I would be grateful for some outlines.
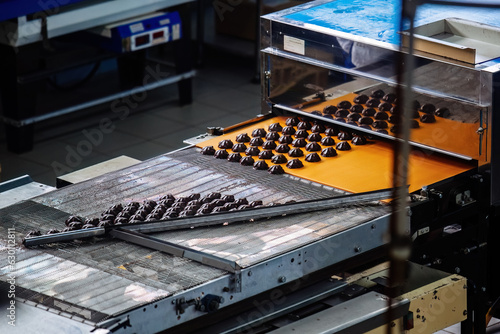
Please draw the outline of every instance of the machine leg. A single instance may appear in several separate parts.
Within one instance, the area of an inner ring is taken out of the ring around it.
[[[0,45],[0,53],[2,56],[0,83],[2,99],[3,116],[11,120],[18,121],[34,116],[36,111],[37,100],[37,96],[44,82],[36,81],[25,82],[22,74],[28,74],[40,69],[43,65],[40,61],[40,42],[16,49],[6,45]],[[6,123],[5,125],[7,145],[8,150],[15,153],[21,153],[29,151],[33,148],[34,134],[34,125],[27,125],[21,127]]]
[[[134,52],[120,56],[117,60],[118,71],[120,83],[120,88],[124,90],[143,85],[146,62],[146,50],[139,50]]]
[[[182,27],[182,38],[174,43],[174,52],[176,71],[178,74],[190,71],[193,69],[191,37],[191,31],[190,27],[191,21],[190,17],[189,4],[182,6],[178,9],[181,17]],[[178,82],[179,99],[180,105],[190,104],[192,101],[192,79],[188,78]]]

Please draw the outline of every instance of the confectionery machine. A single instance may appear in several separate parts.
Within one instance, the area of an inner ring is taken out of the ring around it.
[[[495,134],[500,64],[498,8],[436,1],[415,6],[397,1],[318,0],[261,17],[262,112],[253,119],[227,128],[208,127],[206,134],[185,140],[188,146],[111,173],[12,203],[0,208],[0,286],[8,320],[0,328],[21,332],[168,333],[315,333],[408,332],[431,333],[460,322],[463,333],[484,331],[500,293],[495,281],[500,193]]]

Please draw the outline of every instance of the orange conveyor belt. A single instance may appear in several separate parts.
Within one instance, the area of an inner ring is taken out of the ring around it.
[[[366,145],[356,146],[351,144],[352,149],[348,151],[337,151],[338,155],[334,157],[323,157],[320,162],[310,163],[305,161],[304,157],[299,158],[305,166],[298,169],[289,169],[282,164],[283,169],[288,174],[353,193],[377,190],[392,187],[392,180],[393,148],[391,143],[379,139],[369,140]],[[425,186],[453,176],[466,171],[474,167],[474,163],[461,161],[456,159],[425,151],[414,150],[410,153],[408,182],[410,192],[418,190]],[[224,139],[230,139],[235,143],[236,136],[241,133],[246,133],[250,136],[254,129],[263,128],[267,131],[269,125],[278,122],[284,127],[287,117],[278,116],[251,125],[200,143],[198,147],[212,146],[217,149],[218,143]],[[267,160],[268,166],[273,164]],[[303,150],[305,155],[310,152]],[[338,138],[334,137],[335,141],[339,142]],[[287,159],[292,159],[286,153]],[[229,153],[233,152],[228,148]]]

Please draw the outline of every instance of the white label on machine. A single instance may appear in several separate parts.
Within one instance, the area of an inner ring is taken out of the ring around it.
[[[296,53],[303,55],[305,55],[305,41],[294,37],[284,35],[284,50]]]
[[[139,23],[133,24],[129,26],[130,30],[132,33],[136,33],[139,32],[144,31],[144,27],[142,23],[140,21]]]
[[[171,24],[170,23],[170,19],[169,18],[165,18],[167,19],[160,20],[159,24],[162,26],[167,25]]]
[[[180,33],[181,29],[180,28],[180,24],[176,24],[172,26],[172,40],[176,40],[180,38]]]

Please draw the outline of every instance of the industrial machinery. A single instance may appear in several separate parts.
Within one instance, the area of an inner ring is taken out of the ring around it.
[[[499,196],[495,140],[499,54],[492,45],[498,36],[498,9],[470,8],[433,3],[402,10],[398,1],[316,1],[262,17],[262,116],[228,128],[210,128],[208,133],[188,140],[189,146],[118,171],[17,202],[0,210],[0,233],[5,256],[1,258],[0,279],[19,325],[41,317],[48,320],[38,326],[105,333],[185,332],[208,333],[320,332],[324,333],[397,332],[431,333],[461,321],[463,332],[484,332],[490,307],[499,294],[494,280]],[[408,157],[393,148],[403,147],[406,126],[411,127]],[[404,199],[387,191],[402,178]],[[401,160],[408,166],[408,178],[393,171]],[[138,217],[135,211],[148,208],[148,216]],[[80,226],[61,232],[66,223]],[[403,210],[392,202],[403,199]],[[410,76],[407,66],[414,63]],[[411,241],[411,252],[404,247]],[[395,280],[394,272],[404,279]]]

